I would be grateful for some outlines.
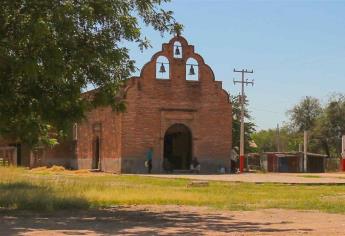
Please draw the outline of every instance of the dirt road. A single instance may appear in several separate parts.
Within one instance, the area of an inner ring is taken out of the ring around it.
[[[337,173],[279,173],[255,173],[231,174],[214,174],[210,175],[196,174],[164,174],[142,175],[147,176],[165,178],[179,178],[200,180],[209,181],[218,181],[239,182],[262,183],[275,183],[298,184],[345,184],[345,173],[339,173],[341,172]]]
[[[48,214],[16,213],[16,214],[0,212],[0,235],[117,235],[285,235],[345,235],[345,215],[331,214],[276,209],[253,211],[235,212],[210,210],[206,208],[177,206],[133,206],[129,207],[116,207],[109,209],[84,211],[70,212],[60,212]]]

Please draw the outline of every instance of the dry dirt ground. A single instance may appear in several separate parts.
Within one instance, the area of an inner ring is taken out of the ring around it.
[[[273,209],[268,210],[233,212],[227,211],[218,211],[197,207],[173,206],[131,206],[129,207],[116,207],[109,209],[71,212],[59,212],[52,214],[12,213],[0,212],[0,235],[93,235],[285,235],[317,235],[321,236],[330,235],[345,235],[345,215],[320,213],[316,212]]]
[[[166,178],[179,178],[200,180],[219,181],[240,182],[263,183],[276,183],[299,184],[345,184],[345,173],[340,172],[336,173],[274,173],[256,173],[230,174],[211,175],[195,174],[167,174],[145,175],[142,176],[148,176]]]

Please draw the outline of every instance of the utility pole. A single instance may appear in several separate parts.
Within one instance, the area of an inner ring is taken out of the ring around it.
[[[307,156],[308,140],[308,131],[304,131],[304,147],[303,152],[304,150],[303,161],[303,171],[306,172],[307,172],[307,162],[308,156]]]
[[[341,171],[345,171],[345,135],[342,135],[342,151],[341,156],[342,154],[341,163]]]
[[[244,118],[244,106],[245,100],[244,85],[246,85],[251,84],[253,87],[254,83],[254,80],[250,81],[249,82],[247,78],[246,81],[244,78],[247,73],[253,74],[253,70],[249,71],[246,69],[238,70],[234,69],[233,72],[236,73],[241,73],[242,75],[241,80],[235,80],[234,78],[234,84],[239,83],[241,84],[241,94],[240,98],[241,108],[241,118],[240,137],[240,173],[243,173],[244,163]]]
[[[280,143],[280,128],[278,123],[277,125],[276,134],[276,138],[277,152],[281,152]]]

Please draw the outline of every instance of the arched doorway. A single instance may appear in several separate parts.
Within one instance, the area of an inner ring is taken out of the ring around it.
[[[164,138],[164,155],[165,161],[167,160],[171,169],[178,170],[185,170],[189,169],[192,157],[192,135],[190,129],[186,126],[182,124],[173,124],[166,132]]]

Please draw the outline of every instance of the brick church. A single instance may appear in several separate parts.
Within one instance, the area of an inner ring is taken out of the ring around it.
[[[229,158],[232,142],[232,108],[228,94],[222,87],[222,82],[215,80],[213,71],[195,51],[193,45],[189,45],[185,38],[176,35],[170,42],[162,45],[162,50],[153,55],[151,59],[142,69],[139,77],[133,77],[128,80],[122,94],[127,106],[125,113],[114,112],[110,107],[101,107],[88,112],[86,120],[75,125],[74,130],[73,140],[58,145],[51,149],[46,149],[30,152],[24,144],[11,144],[0,140],[0,158],[8,159],[10,163],[24,166],[61,165],[75,169],[99,169],[106,172],[123,173],[146,173],[145,154],[149,148],[153,147],[153,173],[164,172],[163,163],[169,162],[174,170],[189,170],[192,157],[196,157],[201,165],[201,172],[208,173],[214,173],[223,167],[229,169]]]

